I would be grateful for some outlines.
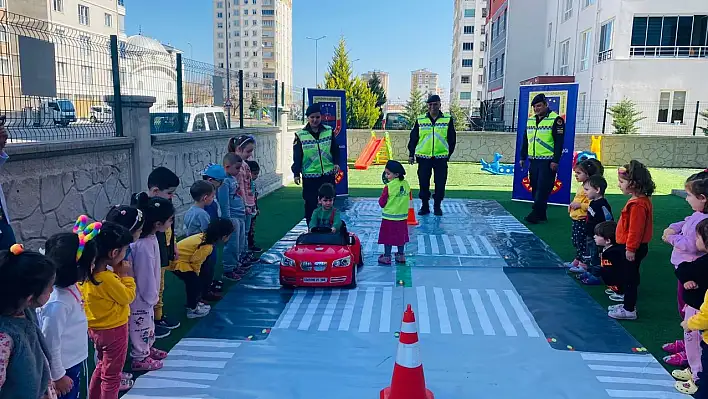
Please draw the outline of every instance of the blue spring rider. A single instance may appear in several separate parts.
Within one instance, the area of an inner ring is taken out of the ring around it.
[[[492,163],[488,163],[483,159],[481,159],[482,168],[480,169],[482,170],[495,175],[513,175],[514,171],[514,165],[508,164],[500,164],[500,160],[503,156],[498,153],[494,153],[494,160]]]

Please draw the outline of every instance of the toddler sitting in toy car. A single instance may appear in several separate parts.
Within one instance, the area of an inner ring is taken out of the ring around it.
[[[313,213],[311,220],[308,226],[311,232],[322,232],[329,230],[333,233],[338,232],[344,236],[348,236],[344,222],[341,219],[340,211],[334,207],[335,189],[333,185],[329,183],[325,183],[318,189],[318,200],[319,206]]]

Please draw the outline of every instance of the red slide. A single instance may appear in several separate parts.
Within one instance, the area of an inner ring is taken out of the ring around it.
[[[372,137],[368,144],[364,149],[355,163],[355,168],[361,170],[367,170],[369,166],[373,163],[378,153],[381,148],[385,143],[385,138],[376,138]]]

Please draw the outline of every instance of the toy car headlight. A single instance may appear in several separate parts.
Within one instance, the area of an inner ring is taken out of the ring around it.
[[[285,267],[295,267],[295,261],[292,259],[284,255],[281,261],[281,265]]]
[[[351,258],[352,257],[348,256],[347,257],[336,260],[332,263],[332,266],[335,267],[347,267],[351,265]]]

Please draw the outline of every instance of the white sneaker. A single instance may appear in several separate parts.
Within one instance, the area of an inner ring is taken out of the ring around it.
[[[209,314],[210,309],[205,309],[198,306],[196,308],[192,309],[187,308],[187,318],[190,319],[199,318],[204,317]]]
[[[609,299],[615,302],[623,302],[624,300],[624,294],[618,294],[614,293],[609,296]]]
[[[607,310],[610,311],[612,311],[618,308],[623,306],[623,304],[615,304],[617,305],[612,305],[608,306]]]
[[[211,306],[205,303],[199,302],[197,305],[198,308],[207,309],[205,310],[209,311],[211,310]]]
[[[621,320],[637,320],[637,315],[636,310],[631,312],[626,310],[623,306],[614,309],[608,312],[608,316],[614,319]]]
[[[608,288],[604,291],[606,295],[611,295],[615,294],[615,290],[614,292],[613,290]]]

